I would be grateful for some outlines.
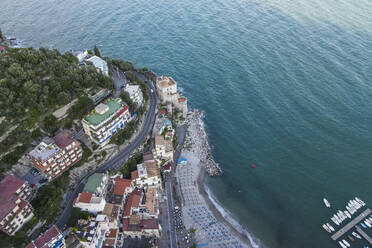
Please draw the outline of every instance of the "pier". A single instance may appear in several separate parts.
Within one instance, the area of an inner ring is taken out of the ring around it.
[[[356,228],[359,234],[365,239],[372,245],[372,239],[358,226],[356,226]]]
[[[339,238],[344,234],[346,233],[358,223],[370,214],[372,211],[368,208],[359,215],[334,234],[330,237],[334,240],[336,240]],[[362,231],[369,239],[366,240],[370,242],[371,239],[369,238],[367,234],[366,234]]]

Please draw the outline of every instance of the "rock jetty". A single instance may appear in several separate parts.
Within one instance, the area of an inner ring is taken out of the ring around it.
[[[188,131],[187,135],[189,140],[184,143],[190,143],[192,151],[197,154],[200,160],[200,164],[204,167],[207,174],[211,177],[221,175],[222,171],[219,165],[214,160],[211,151],[210,145],[209,145],[203,119],[204,117],[204,112],[197,110],[190,111],[185,122]]]

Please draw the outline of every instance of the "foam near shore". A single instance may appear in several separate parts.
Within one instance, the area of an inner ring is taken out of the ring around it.
[[[187,228],[194,228],[198,231],[195,238],[198,243],[208,243],[210,247],[218,247],[219,243],[224,241],[211,241],[210,235],[207,235],[211,224],[213,228],[225,230],[231,239],[239,242],[240,247],[250,247],[257,248],[261,247],[259,241],[250,235],[222,206],[218,204],[212,193],[204,183],[204,175],[215,176],[220,175],[222,171],[217,163],[213,159],[210,147],[207,140],[207,134],[205,130],[203,121],[204,113],[200,111],[193,111],[188,116],[186,121],[187,127],[187,134],[181,156],[187,159],[187,165],[177,167],[177,178],[179,182],[181,190],[182,198],[184,204],[183,209],[185,224]],[[209,223],[202,223],[190,215],[196,209],[202,209],[202,213],[208,216],[211,215]],[[208,226],[207,230],[202,226],[205,224]]]

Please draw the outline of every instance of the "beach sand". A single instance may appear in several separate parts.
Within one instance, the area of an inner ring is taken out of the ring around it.
[[[186,122],[188,127],[187,134],[183,150],[180,157],[188,159],[186,164],[177,166],[177,179],[181,189],[183,208],[183,213],[186,229],[195,228],[196,230],[195,239],[198,244],[208,244],[208,247],[253,247],[249,239],[246,234],[240,232],[227,220],[224,217],[211,200],[207,192],[204,180],[206,174],[214,170],[213,168],[207,168],[204,166],[219,166],[215,163],[206,160],[214,160],[211,156],[210,149],[204,128],[204,124],[202,120],[203,116],[200,112],[192,112],[189,116]],[[219,170],[219,167],[214,169]],[[218,234],[211,234],[216,232]]]

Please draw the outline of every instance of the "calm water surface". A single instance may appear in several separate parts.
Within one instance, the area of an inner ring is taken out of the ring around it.
[[[300,1],[280,0],[202,0],[178,1],[162,0],[156,1],[100,0],[65,1],[47,0],[1,0],[0,5],[0,25],[4,33],[21,38],[30,46],[56,48],[61,50],[89,48],[98,43],[103,55],[129,60],[139,67],[145,66],[160,74],[172,75],[188,95],[191,107],[205,110],[208,133],[215,157],[225,171],[224,176],[208,180],[208,184],[219,203],[226,208],[243,227],[258,238],[259,246],[289,248],[339,247],[321,227],[335,209],[343,208],[346,201],[356,195],[372,205],[372,196],[370,192],[372,173],[372,2],[368,0],[304,0]],[[335,208],[331,210],[324,208],[322,197],[327,197]],[[250,167],[251,162],[257,164],[256,170]],[[363,246],[361,241],[352,247]]]

